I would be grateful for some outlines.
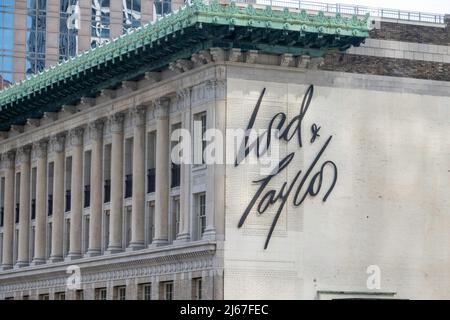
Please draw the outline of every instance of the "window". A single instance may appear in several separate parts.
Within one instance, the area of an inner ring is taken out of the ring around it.
[[[58,292],[56,293],[55,294],[55,300],[65,300],[65,292]]]
[[[95,47],[109,40],[110,36],[110,0],[92,0],[91,31],[91,47]]]
[[[68,58],[76,56],[78,52],[78,31],[80,28],[80,8],[78,4],[79,0],[60,0],[60,20],[59,27],[60,31],[59,36],[59,61],[67,60]]]
[[[205,164],[204,154],[206,147],[206,143],[205,136],[207,125],[207,115],[205,111],[194,116],[194,164],[198,165],[201,164]]]
[[[123,2],[123,28],[124,34],[128,28],[136,28],[140,26],[141,24],[141,0],[126,0],[124,1]]]
[[[155,0],[153,6],[154,6],[153,10],[154,14],[154,18],[158,18],[162,16],[171,12],[171,0]]]
[[[0,90],[10,85],[13,81],[13,63],[14,31],[14,1],[12,0],[0,2]]]
[[[75,297],[76,300],[84,300],[84,294],[83,290],[76,290]]]
[[[144,284],[140,284],[139,287],[139,299],[142,300],[151,300],[151,285],[150,283],[146,283]]]
[[[204,232],[206,228],[206,197],[205,193],[201,193],[196,196],[196,204],[198,223],[198,229],[197,227],[198,233],[198,239],[201,239]]]
[[[52,238],[52,224],[50,221],[47,225],[47,235],[46,233],[47,238],[46,249],[47,249],[46,254],[47,258],[49,258],[51,254]]]
[[[64,241],[64,256],[65,258],[68,254],[70,249],[70,218],[68,218],[65,220],[65,224]]]
[[[132,186],[133,177],[132,173],[133,169],[133,138],[130,138],[125,140],[125,162],[124,166],[125,174],[125,191],[124,189],[125,194],[124,197],[127,198],[131,198],[133,193]]]
[[[154,225],[155,221],[154,220],[155,218],[154,213],[155,209],[155,205],[154,201],[150,201],[152,202],[148,202],[148,209],[146,234],[147,236],[147,244],[151,244],[154,237],[155,230]]]
[[[114,287],[114,300],[126,300],[126,287],[124,286]]]
[[[147,193],[151,193],[155,192],[155,182],[156,172],[155,168],[156,162],[156,132],[150,132],[147,136],[147,169],[148,167],[147,174]]]
[[[31,75],[44,70],[45,66],[46,33],[46,0],[27,0],[27,22],[26,45],[26,75]]]
[[[95,299],[98,300],[106,300],[107,296],[107,289],[105,288],[97,288],[95,291]]]
[[[173,300],[173,281],[167,281],[169,282],[164,282],[162,283],[163,291],[163,299],[166,300]]]
[[[39,296],[39,300],[49,300],[49,294],[40,294]]]
[[[124,247],[127,248],[131,241],[131,235],[132,223],[131,218],[132,220],[132,208],[131,206],[127,206],[125,209],[124,216],[124,225],[123,223],[124,228],[123,229],[125,233],[123,238],[125,243],[124,242]]]
[[[192,299],[195,300],[201,300],[202,298],[202,278],[195,278],[193,279],[192,280]]]
[[[112,146],[113,145],[109,144],[105,146],[104,151],[104,163],[103,167],[104,183],[104,203],[109,203],[111,199],[111,158]]]
[[[84,217],[83,236],[83,247],[85,254],[88,250],[89,246],[89,237],[90,221],[90,217],[89,215],[85,215]]]
[[[109,243],[109,232],[110,216],[110,212],[109,210],[105,210],[104,215],[103,226],[104,230],[103,245],[103,250],[106,251]]]
[[[172,206],[172,219],[171,224],[172,222],[172,228],[171,237],[172,241],[176,239],[177,236],[180,231],[180,199],[177,195],[176,197],[173,197]]]

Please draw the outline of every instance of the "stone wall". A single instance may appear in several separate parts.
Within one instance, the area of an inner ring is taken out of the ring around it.
[[[336,52],[328,54],[325,58],[324,64],[319,68],[322,70],[346,72],[379,75],[388,76],[405,77],[434,80],[446,81],[450,81],[450,63],[441,63],[429,61],[413,60],[363,55],[359,55]]]
[[[443,28],[431,26],[416,25],[400,23],[387,22],[381,21],[379,29],[373,29],[370,33],[370,38],[378,39],[393,40],[412,42],[433,44],[442,45],[450,45],[450,28],[448,24],[446,28]]]

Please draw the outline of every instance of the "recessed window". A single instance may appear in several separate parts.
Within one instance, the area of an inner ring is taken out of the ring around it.
[[[194,115],[194,164],[197,165],[205,164],[205,160],[204,153],[206,148],[207,142],[205,138],[206,131],[207,125],[207,113],[205,112]]]
[[[97,288],[95,291],[95,299],[98,300],[106,300],[107,296],[107,289],[105,288]]]
[[[116,286],[118,287],[114,287],[114,300],[126,300],[126,287],[124,286]]]
[[[169,282],[164,282],[162,283],[163,295],[163,299],[166,300],[173,300],[173,281],[167,281]]]
[[[205,193],[201,193],[196,195],[196,201],[197,221],[197,230],[198,234],[196,238],[201,239],[206,228],[206,195]]]
[[[146,283],[144,284],[140,284],[139,287],[139,299],[142,300],[151,300],[151,285],[150,283]]]
[[[40,294],[39,296],[39,300],[49,300],[49,294]]]
[[[65,292],[59,292],[55,293],[55,300],[65,300],[66,297]]]
[[[202,286],[203,282],[202,283],[202,278],[196,278],[192,279],[192,299],[195,300],[201,300],[202,298],[202,290],[203,290]]]
[[[75,299],[78,300],[84,300],[84,294],[83,290],[77,290],[75,294]]]

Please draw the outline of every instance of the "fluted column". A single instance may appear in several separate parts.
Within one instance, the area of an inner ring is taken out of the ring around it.
[[[189,241],[190,237],[189,228],[190,199],[191,164],[189,164],[190,153],[182,154],[182,158],[180,166],[180,210],[179,231],[176,238],[176,242],[184,242]],[[191,132],[191,122],[190,99],[190,89],[183,89],[178,91],[179,104],[183,111],[181,115],[181,128]]]
[[[34,144],[34,147],[36,151],[37,162],[36,185],[36,211],[35,234],[35,243],[34,258],[32,264],[35,265],[46,263],[45,255],[46,245],[46,226],[47,216],[46,212],[47,198],[47,140],[42,140]]]
[[[51,137],[50,142],[51,151],[54,152],[54,180],[53,187],[52,230],[52,240],[50,261],[54,262],[63,261],[63,241],[64,219],[64,209],[65,189],[64,185],[65,165],[65,134],[59,134]]]
[[[19,211],[20,215],[19,226],[18,253],[18,258],[16,263],[16,267],[23,267],[29,265],[29,247],[30,203],[30,146],[26,146],[19,148],[17,153],[16,162],[20,167],[20,190]]]
[[[81,257],[82,211],[82,200],[83,188],[82,184],[83,178],[83,140],[84,128],[77,128],[70,131],[70,143],[73,149],[72,156],[72,166],[71,189],[71,210],[70,219],[71,217],[70,226],[70,245],[67,260],[74,260]]]
[[[102,212],[103,208],[102,205],[103,183],[102,179],[103,167],[102,159],[103,149],[103,134],[104,120],[97,120],[89,125],[92,148],[91,157],[91,191],[90,214],[89,245],[87,256],[95,256],[101,254],[101,240]]]
[[[3,235],[2,266],[2,270],[12,269],[13,265],[13,246],[14,224],[14,194],[15,158],[15,151],[11,151],[3,155],[2,160],[5,173],[4,196],[4,216]]]
[[[123,206],[123,183],[124,185],[123,176],[124,141],[123,125],[124,115],[120,113],[110,116],[112,140],[111,157],[111,199],[110,222],[109,243],[107,251],[108,254],[119,252],[123,250],[122,245],[122,228]]]
[[[158,99],[155,103],[155,116],[157,119],[156,155],[156,175],[155,206],[155,237],[152,243],[152,246],[160,246],[168,243],[168,214],[169,192],[169,119],[168,115],[169,101],[168,99]]]
[[[145,124],[146,106],[138,106],[140,107],[133,108],[131,114],[133,121],[134,129],[133,152],[133,184],[132,188],[133,192],[132,205],[131,241],[129,248],[132,250],[142,249],[144,247],[145,239],[145,188]]]

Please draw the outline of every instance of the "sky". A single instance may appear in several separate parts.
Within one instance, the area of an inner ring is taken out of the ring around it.
[[[318,2],[333,3],[345,3],[349,4],[367,6],[387,8],[407,10],[410,11],[416,11],[433,13],[442,14],[450,14],[450,0],[313,0]]]

